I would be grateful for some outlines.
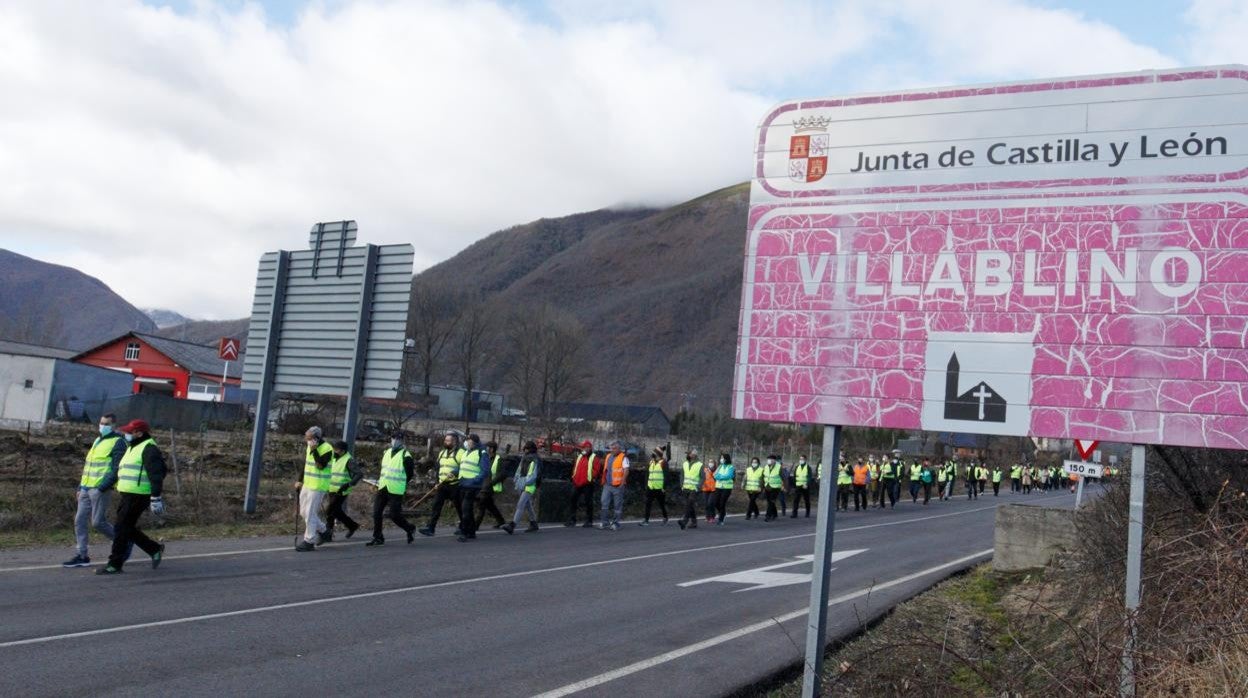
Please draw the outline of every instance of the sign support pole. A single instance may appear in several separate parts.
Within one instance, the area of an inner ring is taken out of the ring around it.
[[[1083,494],[1086,477],[1081,475],[1079,478],[1077,485],[1075,505],[1075,509],[1079,509]]]
[[[1140,604],[1145,481],[1145,446],[1137,443],[1133,447],[1130,480],[1130,493],[1125,605],[1127,619],[1121,671],[1119,695],[1128,698],[1136,695],[1134,657],[1134,648],[1136,636],[1136,615]]]
[[[263,465],[262,461],[268,423],[267,417],[274,390],[274,372],[286,286],[290,264],[290,252],[280,251],[276,262],[272,302],[267,321],[267,334],[264,349],[264,362],[261,374],[254,420],[252,446],[249,461],[248,478],[244,501],[244,513],[254,514]]]
[[[812,562],[811,599],[807,627],[804,672],[802,698],[815,698],[821,695],[821,683],[828,610],[830,566],[832,561],[835,514],[835,491],[836,473],[839,466],[842,432],[842,426],[824,425],[822,460],[829,468],[819,483],[819,491],[814,558]]]
[[[361,294],[357,318],[357,330],[353,352],[350,387],[348,392],[344,422],[343,440],[353,447],[357,431],[367,354],[368,340],[371,322],[373,294],[379,253],[379,246],[369,244],[366,248],[364,274],[361,286]]]
[[[225,403],[225,398],[226,384],[228,373],[229,363],[231,363],[227,360],[224,365],[220,393],[220,402]]]

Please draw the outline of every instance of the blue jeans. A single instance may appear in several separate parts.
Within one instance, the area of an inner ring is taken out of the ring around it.
[[[78,554],[84,557],[88,557],[88,542],[89,526],[93,528],[109,539],[113,539],[115,534],[113,526],[108,522],[106,517],[111,491],[102,492],[94,488],[87,489],[79,488],[77,498],[77,510],[75,518],[75,530],[77,549]]]

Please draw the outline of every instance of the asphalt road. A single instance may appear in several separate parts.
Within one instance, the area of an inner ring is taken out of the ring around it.
[[[618,532],[548,526],[534,534],[490,532],[464,545],[444,533],[406,545],[396,530],[383,548],[364,548],[365,535],[324,546],[315,553],[294,553],[289,538],[170,542],[163,567],[152,571],[141,551],[120,577],[96,577],[91,569],[64,570],[55,565],[68,550],[0,552],[0,695],[402,695],[722,695],[801,659],[809,594],[809,563],[800,556],[813,554],[813,518],[764,523],[735,517],[725,526],[682,531],[675,526],[626,526]],[[833,563],[829,638],[838,637],[958,570],[990,558],[995,506],[1013,501],[1070,506],[1072,494],[986,497],[916,506],[907,499],[894,510],[838,513],[834,550],[847,557]]]

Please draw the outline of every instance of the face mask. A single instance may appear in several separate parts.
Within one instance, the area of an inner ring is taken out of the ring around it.
[[[774,459],[769,459],[767,462],[768,465],[771,466],[775,465],[775,463]]]
[[[126,442],[132,442],[134,438],[134,434],[126,433],[123,435]]]
[[[396,439],[392,441],[392,448],[397,450],[402,448],[403,442],[400,440]]]
[[[101,436],[106,436],[112,433],[113,429],[112,425],[99,425],[99,432]]]
[[[718,461],[721,465],[726,464],[726,460],[722,458]]]

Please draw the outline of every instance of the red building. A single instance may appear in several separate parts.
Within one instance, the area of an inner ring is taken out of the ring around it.
[[[134,377],[133,393],[157,393],[183,399],[214,401],[221,399],[223,374],[226,370],[226,364],[218,358],[217,348],[150,335],[132,332],[77,355],[73,360],[79,363],[131,373]],[[229,363],[225,382],[226,386],[237,386],[241,383],[242,357],[237,361]]]

